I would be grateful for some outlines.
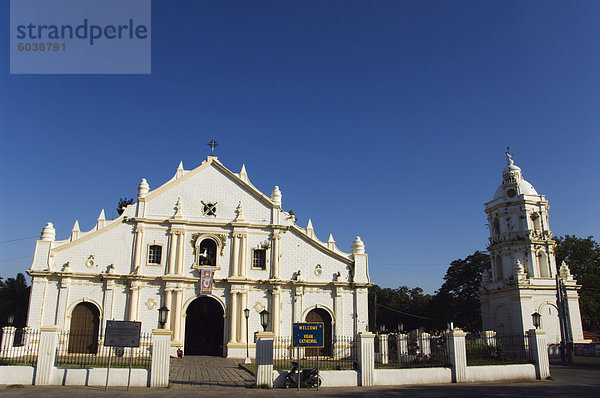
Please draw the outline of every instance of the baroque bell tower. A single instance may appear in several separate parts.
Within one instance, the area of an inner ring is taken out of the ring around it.
[[[484,273],[480,292],[483,326],[484,330],[494,330],[499,333],[524,334],[526,330],[534,328],[531,314],[538,312],[541,316],[541,328],[547,331],[547,343],[558,343],[561,339],[561,325],[557,302],[557,282],[562,286],[566,297],[561,303],[561,314],[565,313],[562,331],[564,339],[571,340],[579,340],[583,339],[577,291],[580,287],[573,278],[566,264],[561,266],[557,276],[557,267],[555,259],[555,246],[549,225],[548,211],[549,205],[544,195],[540,195],[529,182],[523,179],[521,169],[514,163],[513,156],[507,150],[506,155],[507,166],[502,173],[502,182],[491,201],[484,204],[490,228],[490,233],[488,250],[491,262],[491,273]]]

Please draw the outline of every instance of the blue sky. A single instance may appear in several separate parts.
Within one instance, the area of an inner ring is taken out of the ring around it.
[[[84,231],[92,227],[102,207],[109,218],[116,217],[115,203],[122,196],[133,197],[142,176],[155,188],[170,178],[181,160],[187,170],[198,166],[211,150],[205,145],[213,136],[220,144],[215,155],[235,173],[245,163],[251,182],[268,195],[276,184],[283,191],[283,208],[293,209],[303,227],[311,217],[318,237],[325,241],[331,232],[341,250],[349,251],[354,236],[360,235],[367,246],[372,282],[386,287],[419,286],[431,293],[440,286],[449,262],[485,248],[488,234],[483,203],[490,200],[501,180],[505,149],[508,144],[526,179],[550,200],[550,225],[554,235],[600,236],[599,184],[600,112],[600,3],[596,1],[234,1],[152,1],[152,75],[9,75],[8,35],[0,35],[0,174],[0,276],[10,277],[29,268],[36,238],[5,242],[38,235],[47,221],[54,222],[59,240],[67,237],[76,218]],[[9,31],[9,2],[0,5],[0,31]]]

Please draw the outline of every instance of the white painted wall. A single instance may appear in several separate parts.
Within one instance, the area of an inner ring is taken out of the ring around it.
[[[515,364],[511,365],[500,365],[478,366],[467,366],[467,382],[487,382],[508,381],[531,380],[536,380],[535,368],[533,364]]]
[[[443,384],[452,382],[451,368],[413,368],[411,369],[375,369],[374,374],[374,385],[410,385],[433,384]]]

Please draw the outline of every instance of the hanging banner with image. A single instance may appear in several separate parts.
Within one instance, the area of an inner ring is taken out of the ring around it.
[[[202,269],[200,270],[201,278],[200,295],[207,295],[212,294],[213,282],[213,278],[214,270],[210,269]]]

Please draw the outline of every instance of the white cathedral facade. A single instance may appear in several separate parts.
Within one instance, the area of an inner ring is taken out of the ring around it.
[[[502,182],[491,201],[484,204],[490,228],[489,249],[491,264],[491,274],[484,273],[480,292],[483,329],[504,333],[524,334],[526,330],[534,328],[532,314],[537,313],[541,315],[541,328],[546,331],[548,344],[555,344],[561,342],[561,327],[558,314],[557,293],[557,285],[561,286],[564,296],[561,309],[565,314],[562,328],[565,341],[582,341],[583,336],[577,291],[580,287],[573,278],[566,263],[558,267],[555,260],[555,246],[549,225],[548,213],[549,205],[544,195],[540,195],[529,182],[523,179],[521,169],[515,165],[511,155],[507,153],[507,166],[502,173]]]
[[[28,326],[34,328],[56,325],[64,330],[83,329],[97,335],[100,340],[107,320],[142,321],[142,331],[148,332],[158,327],[158,308],[165,305],[170,311],[164,328],[172,330],[172,353],[180,346],[186,353],[245,357],[247,342],[253,350],[252,333],[262,330],[258,314],[265,309],[270,313],[269,329],[277,336],[291,336],[292,322],[321,321],[325,324],[325,355],[330,354],[337,336],[353,336],[368,329],[367,297],[370,284],[367,256],[363,242],[358,236],[352,243],[352,253],[344,253],[337,248],[332,236],[324,243],[317,238],[310,220],[306,228],[297,227],[293,215],[282,210],[282,193],[276,185],[270,196],[265,195],[252,185],[244,168],[238,173],[231,172],[212,155],[194,170],[184,170],[181,163],[172,179],[152,191],[144,178],[139,185],[137,202],[126,207],[118,218],[106,221],[103,210],[91,231],[80,231],[77,221],[67,239],[58,241],[52,224],[48,223],[36,245],[34,259],[29,273],[32,281]],[[209,269],[213,274],[213,286],[210,294],[201,294],[200,271]],[[247,330],[244,309],[250,310]]]

